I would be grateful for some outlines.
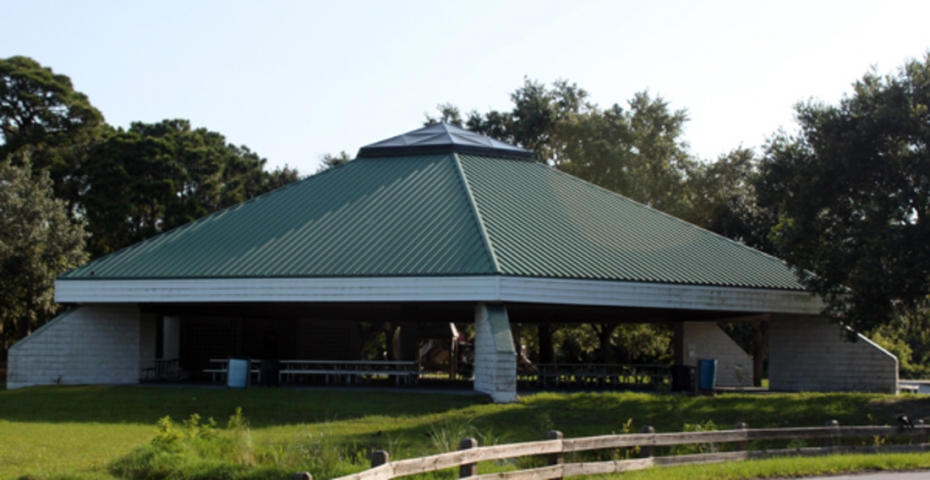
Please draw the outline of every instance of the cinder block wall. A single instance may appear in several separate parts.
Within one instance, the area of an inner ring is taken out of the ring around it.
[[[495,403],[506,403],[516,401],[516,353],[509,321],[504,305],[493,305],[477,304],[475,311],[475,345],[474,390],[489,394]]]
[[[63,384],[138,384],[140,360],[140,317],[138,307],[134,305],[88,305],[61,315],[9,349],[7,389],[12,389],[38,385]]]
[[[717,380],[716,385],[722,387],[738,387],[751,386],[753,378],[753,365],[752,358],[722,330],[713,322],[683,322],[684,349],[684,364],[690,366],[697,366],[698,359],[717,359]]]
[[[854,343],[844,340],[840,327],[818,316],[772,316],[769,328],[769,365],[770,389],[785,391],[855,391],[897,393],[898,384],[898,358],[862,336]]]

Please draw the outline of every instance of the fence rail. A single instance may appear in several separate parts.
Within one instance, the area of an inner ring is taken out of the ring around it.
[[[852,452],[864,453],[930,451],[926,438],[929,430],[920,419],[911,426],[841,426],[833,420],[823,427],[749,429],[745,423],[736,424],[732,430],[693,432],[655,433],[652,427],[644,427],[643,433],[598,436],[566,439],[557,431],[548,432],[546,440],[480,447],[474,438],[463,439],[457,451],[410,459],[390,461],[388,452],[378,450],[372,453],[372,468],[335,480],[387,480],[417,474],[458,467],[460,477],[472,480],[541,480],[583,475],[615,473],[661,466],[725,462],[786,456],[812,456]],[[548,466],[522,470],[482,475],[477,475],[477,462],[500,460],[528,456],[546,456]],[[564,454],[573,452],[640,447],[640,458],[620,460],[573,463],[564,464]],[[655,447],[701,444],[732,443],[736,451],[665,456],[653,456]],[[749,442],[760,440],[788,440],[792,439],[829,439],[830,446],[757,450],[748,450]],[[861,446],[839,446],[837,440],[841,438],[866,437],[895,437],[911,437],[911,445]],[[308,480],[312,478],[309,473],[294,474],[294,479]]]

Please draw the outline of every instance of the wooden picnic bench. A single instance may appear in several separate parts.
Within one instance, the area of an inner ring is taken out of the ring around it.
[[[579,388],[638,387],[661,388],[669,383],[671,376],[669,367],[661,365],[611,364],[576,364],[542,363],[534,365],[534,372],[526,372],[522,377],[524,385],[545,388],[553,388],[564,386]]]
[[[373,378],[384,376],[389,378],[394,377],[396,385],[417,383],[419,376],[419,369],[417,363],[413,361],[375,361],[293,360],[282,360],[279,374],[281,383],[300,383],[315,376],[324,378],[326,383],[358,383],[363,381],[368,382]]]
[[[372,378],[383,377],[394,377],[396,385],[407,385],[418,382],[419,370],[417,363],[413,361],[354,361],[332,360],[280,360],[279,379],[280,383],[296,384],[308,381],[315,377],[323,378],[326,384],[370,382]],[[211,375],[212,381],[224,381],[228,373],[228,359],[211,359],[210,362],[216,365],[202,371]],[[252,360],[251,373],[256,384],[261,383],[261,360]]]

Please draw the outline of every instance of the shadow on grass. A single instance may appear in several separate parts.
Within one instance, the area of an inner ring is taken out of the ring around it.
[[[226,419],[240,406],[246,412],[253,427],[302,424],[376,416],[428,415],[488,402],[483,397],[471,395],[429,394],[413,392],[393,392],[366,390],[346,391],[297,390],[274,388],[260,388],[236,390],[219,388],[136,386],[54,386],[0,391],[0,420],[27,422],[61,422],[130,423],[154,425],[157,420],[167,415],[177,419],[184,419],[195,413],[207,418]]]
[[[635,432],[648,424],[660,432],[680,431],[683,425],[712,421],[721,428],[728,428],[737,422],[747,422],[751,428],[824,425],[827,420],[836,419],[843,425],[894,425],[899,414],[906,413],[915,418],[930,417],[930,403],[918,397],[863,394],[727,394],[714,397],[697,397],[669,394],[621,393],[541,393],[525,396],[515,405],[493,405],[483,396],[370,390],[302,390],[275,388],[232,389],[200,387],[105,386],[55,386],[0,391],[0,420],[28,422],[77,422],[154,424],[158,419],[168,415],[176,419],[184,419],[195,413],[207,418],[226,419],[240,406],[245,411],[253,427],[305,424],[370,417],[426,417],[436,414],[447,414],[471,422],[476,428],[509,434],[508,441],[540,440],[548,430],[559,429],[568,437],[599,435],[619,431],[627,420],[632,419]],[[425,431],[415,430],[409,435],[425,435]]]

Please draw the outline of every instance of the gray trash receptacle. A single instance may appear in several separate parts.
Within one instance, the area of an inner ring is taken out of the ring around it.
[[[228,362],[227,387],[230,388],[245,388],[249,386],[250,378],[251,363],[249,359],[237,358],[230,358]]]

